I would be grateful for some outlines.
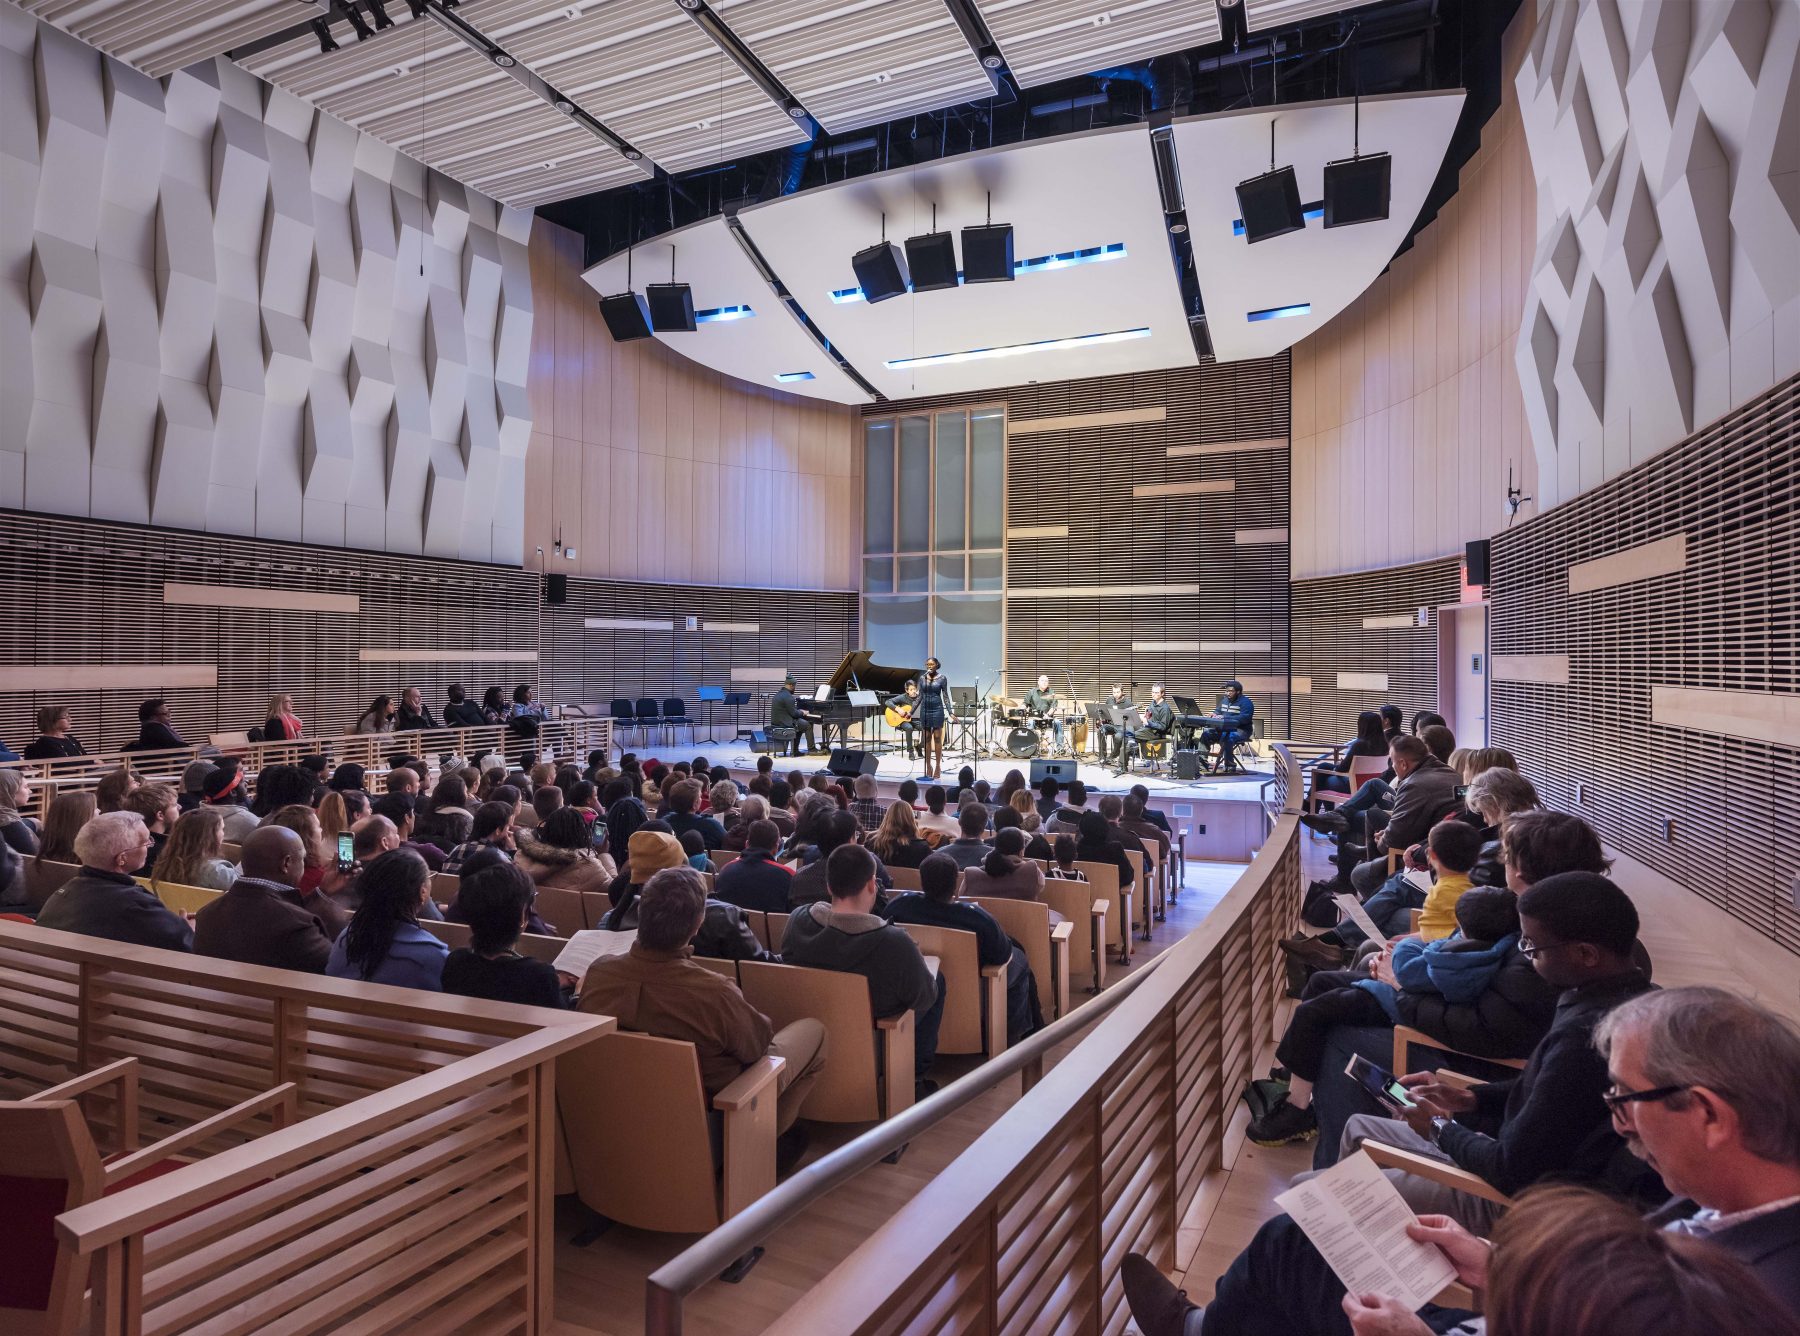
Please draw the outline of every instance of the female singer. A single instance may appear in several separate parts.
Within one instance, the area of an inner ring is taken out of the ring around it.
[[[947,680],[942,674],[940,661],[933,657],[927,659],[924,673],[919,680],[920,698],[916,713],[921,735],[925,778],[942,778],[944,732],[947,712],[946,708]]]

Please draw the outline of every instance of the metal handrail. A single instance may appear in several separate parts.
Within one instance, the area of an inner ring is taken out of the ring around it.
[[[1089,1028],[1127,998],[1166,958],[1166,954],[1153,959],[1091,1000],[928,1097],[808,1165],[652,1273],[647,1280],[647,1330],[679,1331],[682,1301],[818,1198],[845,1183],[990,1090],[1007,1077],[1041,1061],[1050,1049]]]

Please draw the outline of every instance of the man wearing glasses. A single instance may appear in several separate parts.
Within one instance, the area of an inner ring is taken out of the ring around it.
[[[1593,1046],[1595,1028],[1610,1010],[1654,987],[1632,959],[1639,923],[1632,901],[1608,879],[1595,873],[1571,872],[1544,878],[1520,895],[1521,950],[1543,980],[1562,991],[1551,1027],[1519,1075],[1466,1089],[1439,1081],[1435,1072],[1401,1076],[1415,1105],[1400,1122],[1378,1115],[1355,1115],[1345,1125],[1341,1153],[1347,1155],[1366,1139],[1393,1145],[1460,1166],[1508,1197],[1546,1179],[1590,1185],[1649,1207],[1666,1196],[1654,1174],[1628,1153],[1603,1096],[1610,1086],[1605,1064]],[[1416,1212],[1446,1215],[1476,1233],[1486,1233],[1503,1207],[1396,1169],[1387,1173]]]

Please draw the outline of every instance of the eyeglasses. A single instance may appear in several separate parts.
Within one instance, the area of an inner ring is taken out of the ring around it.
[[[1528,937],[1520,937],[1518,944],[1519,953],[1528,958],[1533,958],[1542,953],[1567,944],[1559,942],[1543,943],[1537,943]]]
[[[1620,1091],[1617,1086],[1610,1087],[1601,1097],[1615,1115],[1628,1106],[1639,1103],[1661,1102],[1693,1088],[1685,1085],[1670,1085],[1639,1091]]]

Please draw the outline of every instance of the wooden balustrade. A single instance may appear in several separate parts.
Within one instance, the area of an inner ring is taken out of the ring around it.
[[[498,751],[512,767],[527,746],[552,749],[558,758],[584,765],[590,751],[609,752],[613,744],[613,724],[609,718],[571,716],[543,721],[538,737],[530,740],[511,733],[505,725],[437,729],[403,733],[302,738],[294,741],[244,742],[209,749],[208,754],[238,759],[249,785],[264,765],[296,762],[305,755],[325,754],[333,765],[353,763],[384,772],[387,757],[401,751],[432,760],[451,753],[473,758]],[[185,766],[202,754],[200,745],[175,750],[98,752],[74,758],[0,763],[0,768],[14,769],[30,776],[34,793],[26,811],[42,818],[54,795],[91,789],[109,772],[123,768],[160,781],[178,784]]]
[[[288,1332],[543,1332],[550,1326],[555,1135],[554,1059],[615,1028],[610,1019],[267,970],[0,921],[0,1096],[14,1098],[123,1056],[139,1059],[136,1118],[146,1140],[188,1127],[254,1094],[291,1082],[299,1096],[293,1122],[281,1113],[205,1144],[206,1158],[60,1215],[59,1238],[90,1266],[92,1331],[109,1336]],[[130,1144],[106,1090],[82,1098],[102,1146]]]

